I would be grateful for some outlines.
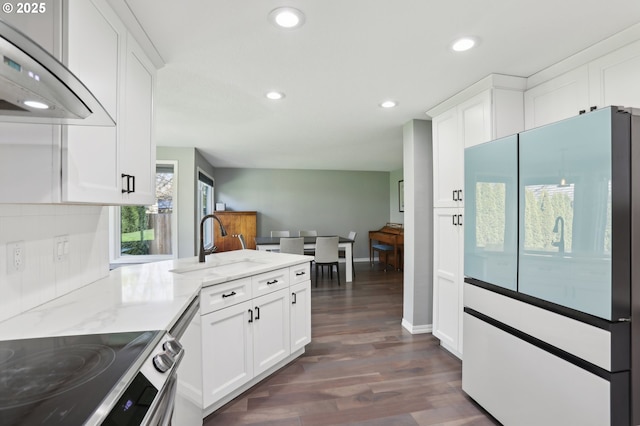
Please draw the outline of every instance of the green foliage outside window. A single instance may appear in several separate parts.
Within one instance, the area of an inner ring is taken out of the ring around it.
[[[153,238],[153,232],[149,228],[149,223],[146,206],[123,206],[121,209],[121,253],[128,255],[146,255],[150,253],[150,242]]]

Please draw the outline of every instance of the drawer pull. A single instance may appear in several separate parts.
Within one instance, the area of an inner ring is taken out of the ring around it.
[[[232,297],[232,296],[236,295],[236,292],[234,291],[230,292],[232,293],[226,294],[222,294],[222,298]]]
[[[279,282],[278,281],[277,279],[272,281],[267,281],[266,284],[269,285],[275,284]]]
[[[298,272],[297,271],[296,276],[301,276],[306,274],[306,272],[302,271],[304,272]]]

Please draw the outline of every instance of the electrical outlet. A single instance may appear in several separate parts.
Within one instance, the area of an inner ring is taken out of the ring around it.
[[[69,244],[69,235],[62,235],[54,237],[53,254],[55,262],[61,262],[67,260],[69,256],[70,245]]]
[[[26,254],[25,245],[24,241],[13,242],[7,243],[6,254],[7,252],[7,271],[10,273],[16,272],[20,272],[24,270],[26,261]]]

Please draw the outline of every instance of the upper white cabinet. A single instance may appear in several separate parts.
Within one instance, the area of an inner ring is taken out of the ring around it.
[[[70,126],[63,128],[62,173],[62,201],[114,204],[153,204],[155,192],[155,146],[152,133],[153,119],[152,107],[155,69],[138,44],[115,13],[101,0],[83,2],[67,1],[65,10],[67,37],[66,57],[69,68],[81,79],[103,104],[116,123],[116,127]]]
[[[465,148],[500,137],[515,133],[523,129],[523,95],[525,79],[516,77],[493,75],[482,80],[450,99],[427,112],[432,118],[433,139],[434,207],[462,207],[464,203],[463,172],[464,168],[463,157]]]
[[[640,87],[636,82],[637,77],[640,73],[640,41],[627,45],[612,52],[543,82],[532,87],[525,92],[525,128],[530,129],[571,117],[595,108],[600,108],[613,105],[628,107],[640,107]]]
[[[589,106],[588,85],[588,71],[587,66],[582,66],[526,91],[524,96],[525,106],[525,128],[530,129],[577,115],[582,110],[588,110]]]
[[[640,40],[591,62],[588,66],[589,78],[589,96],[590,106],[604,107],[614,105],[626,107],[640,107],[640,87],[637,83],[637,79],[640,74]]]

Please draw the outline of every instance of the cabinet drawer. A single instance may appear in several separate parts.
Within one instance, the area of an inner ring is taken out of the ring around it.
[[[245,278],[217,285],[206,287],[201,290],[200,311],[202,315],[251,299],[251,277]]]
[[[290,276],[290,286],[311,279],[310,274],[310,263],[305,263],[298,265],[292,266],[289,268]]]
[[[267,294],[280,289],[287,288],[289,285],[289,267],[268,272],[251,277],[252,283],[252,292],[254,298],[264,294]]]

